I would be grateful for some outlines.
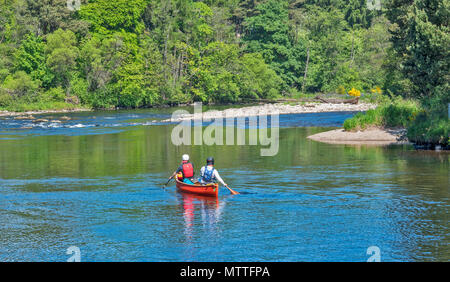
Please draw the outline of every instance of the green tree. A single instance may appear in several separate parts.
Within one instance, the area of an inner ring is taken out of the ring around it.
[[[304,67],[305,55],[303,48],[295,49],[292,44],[289,35],[289,26],[288,24],[289,18],[287,1],[269,0],[258,5],[255,9],[259,12],[254,16],[247,18],[245,22],[246,32],[244,39],[248,51],[253,53],[257,52],[262,54],[265,60],[276,72],[283,80],[284,84],[283,90],[287,91],[288,87],[299,86],[299,78]]]
[[[450,124],[447,114],[447,106],[450,101],[449,75],[450,53],[450,37],[449,22],[450,0],[425,0],[407,1],[389,0],[386,4],[386,14],[388,18],[394,25],[392,32],[393,49],[399,58],[402,74],[412,82],[412,96],[420,99],[424,107],[425,111],[419,115],[408,130],[408,136],[412,141],[448,145],[449,138]]]
[[[126,107],[135,107],[150,106],[160,102],[159,97],[161,74],[160,68],[161,62],[161,58],[153,41],[148,38],[143,38],[141,41],[140,51],[135,58],[119,68],[115,75],[117,80],[115,92],[116,90],[119,96],[118,101],[119,106]]]
[[[213,42],[200,51],[193,50],[190,60],[191,67],[190,72],[192,78],[187,90],[193,94],[193,99],[205,102],[236,102],[240,95],[240,90],[238,86],[237,75],[238,66],[237,65],[238,50],[237,45],[227,44],[220,42]]]
[[[45,52],[47,56],[47,60],[46,62],[49,67],[55,75],[55,84],[64,86],[67,89],[69,85],[71,71],[75,70],[76,64],[76,60],[79,54],[79,51],[76,45],[77,42],[75,34],[71,30],[66,30],[58,29],[54,33],[47,35],[47,43],[45,47]]]
[[[41,37],[30,34],[22,42],[19,48],[15,53],[15,69],[24,71],[28,74],[35,80],[40,81],[45,88],[49,87],[54,78],[54,77],[49,69],[46,64],[46,59],[44,51],[45,47],[45,43],[43,42]]]
[[[348,31],[348,25],[345,20],[343,12],[336,8],[323,8],[315,6],[308,6],[305,16],[307,20],[306,23],[308,43],[310,50],[310,66],[308,69],[308,79],[306,85],[307,89],[312,92],[324,91],[328,92],[333,91],[348,78],[354,80],[355,70],[349,70],[349,66],[351,43],[351,35]],[[345,80],[342,75],[347,77]]]
[[[240,0],[236,1],[232,1],[231,10],[232,12],[231,19],[235,26],[235,32],[241,37],[245,31],[244,23],[245,19],[256,15],[258,12],[256,8],[257,5],[263,1],[260,0]]]
[[[25,34],[31,32],[36,35],[43,36],[47,34],[52,33],[58,29],[69,29],[81,36],[86,35],[88,28],[88,24],[77,17],[77,12],[67,8],[67,0],[16,0],[14,6],[17,25],[23,27]],[[83,7],[88,0],[81,0],[82,5]]]
[[[0,44],[4,42],[10,37],[11,29],[11,20],[13,17],[13,8],[12,6],[13,0],[3,0],[3,3],[1,3],[0,8]]]
[[[246,98],[254,98],[252,99],[262,98],[267,99],[276,98],[280,93],[282,82],[281,78],[264,62],[264,60],[260,54],[249,53],[242,56],[240,60],[242,63],[240,67],[239,78],[239,84],[241,91],[241,97]]]
[[[449,83],[450,79],[449,75],[450,53],[450,39],[449,20],[450,0],[439,0],[397,1],[392,0],[387,2],[386,12],[388,19],[396,25],[392,32],[393,49],[403,58],[402,63],[402,70],[406,76],[410,79],[414,86],[413,91],[415,96],[420,98],[426,102],[431,102],[435,96],[441,96],[443,99],[442,103],[447,103],[449,98]]]
[[[367,25],[366,13],[367,9],[366,8],[367,4],[366,0],[349,0],[344,7],[345,11],[345,18],[349,25],[351,29],[352,36],[351,55],[350,68],[354,62],[355,52],[355,47],[354,49],[355,41],[355,28]]]
[[[80,13],[81,17],[91,23],[94,31],[103,34],[107,34],[116,31],[124,30],[130,32],[140,32],[144,29],[144,24],[142,20],[142,16],[147,6],[148,0],[135,0],[131,1],[127,0],[117,0],[113,1],[107,0],[97,0],[81,6],[81,10]]]

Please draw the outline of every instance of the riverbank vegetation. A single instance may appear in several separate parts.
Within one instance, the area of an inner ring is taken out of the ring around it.
[[[339,88],[344,98],[351,89],[368,92],[377,86],[389,91],[397,92],[397,82],[386,83],[386,70],[383,66],[388,61],[388,51],[392,44],[388,30],[390,24],[382,10],[368,8],[366,1],[258,0],[214,0],[204,1],[182,0],[81,0],[80,10],[68,5],[66,0],[1,0],[0,13],[0,108],[12,110],[16,107],[20,110],[30,107],[68,107],[74,103],[96,108],[139,107],[200,101],[207,103],[231,103],[252,99],[269,99],[283,97],[300,97],[306,93],[335,93]],[[392,72],[399,78],[403,75],[393,68]]]
[[[389,99],[381,104],[375,109],[371,109],[363,113],[361,112],[344,121],[344,129],[347,131],[352,131],[363,130],[372,127],[385,127],[390,128],[401,127],[405,128],[411,125],[412,122],[416,117],[420,111],[418,103],[413,100],[405,100],[399,97],[392,100]]]
[[[449,13],[450,1],[442,0],[443,1],[386,1],[385,15],[392,25],[390,29],[391,37],[388,57],[393,56],[387,66],[387,80],[397,85],[398,89],[394,92],[406,98],[415,99],[419,104],[419,109],[411,101],[394,99],[394,103],[383,104],[375,110],[369,111],[365,114],[359,114],[353,118],[346,121],[344,127],[349,130],[367,127],[368,125],[387,126],[399,126],[406,127],[409,140],[417,144],[426,144],[428,148],[438,145],[449,147],[449,140],[450,122],[448,114],[448,106],[450,102],[449,74],[450,54],[448,47],[450,43],[449,22]],[[401,76],[391,73],[391,69],[399,69]],[[385,90],[390,92],[393,88]]]
[[[66,0],[0,0],[0,110],[16,111],[42,109],[99,108],[130,108],[180,104],[201,101],[205,103],[234,103],[248,100],[306,96],[318,93],[337,93],[343,97],[379,100],[378,96],[401,96],[419,101],[422,111],[414,120],[410,133],[414,140],[446,140],[445,136],[436,137],[437,132],[448,133],[448,120],[446,108],[449,102],[449,0],[380,1],[381,5],[368,5],[366,0],[328,0],[324,1],[302,0],[204,0],[88,0],[72,1],[73,5]]]
[[[426,147],[433,147],[439,145],[449,147],[449,140],[450,124],[447,117],[439,116],[439,112],[434,109],[428,109],[416,100],[405,99],[398,97],[394,99],[389,99],[378,105],[377,109],[371,109],[363,113],[361,112],[350,118],[344,121],[344,129],[347,131],[355,131],[364,130],[372,127],[385,128],[406,128],[408,139],[418,145],[426,145]]]

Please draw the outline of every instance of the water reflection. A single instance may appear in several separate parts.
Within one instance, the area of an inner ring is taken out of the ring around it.
[[[184,228],[185,244],[186,250],[184,256],[190,260],[196,260],[195,256],[196,254],[195,250],[196,246],[195,246],[198,241],[206,240],[209,242],[217,240],[220,236],[221,231],[220,224],[221,218],[226,205],[226,200],[219,201],[219,199],[214,197],[208,197],[187,193],[179,192],[180,204],[182,208],[184,223]]]
[[[40,136],[19,135],[17,139],[3,139],[2,130],[12,134],[10,130],[0,129],[0,260],[17,261],[43,260],[66,261],[66,247],[74,245],[82,248],[84,261],[243,261],[366,261],[366,248],[375,245],[382,249],[382,261],[449,261],[449,212],[450,203],[449,176],[450,153],[416,152],[409,146],[372,147],[321,144],[305,137],[328,129],[317,127],[295,127],[312,121],[316,115],[296,115],[280,119],[280,151],[275,157],[261,158],[259,146],[175,146],[169,141],[174,125],[154,126],[129,126],[119,133],[112,133],[105,127],[92,127],[98,135],[85,134],[87,129],[74,128],[69,135],[42,130]],[[161,185],[184,153],[189,154],[198,168],[207,156],[215,156],[223,178],[242,195],[227,197],[227,190],[217,199],[185,194],[173,194],[174,185],[162,194]],[[132,115],[122,117],[134,123],[145,122]],[[74,124],[87,117],[71,117]],[[111,123],[109,114],[104,116],[105,124]],[[343,116],[335,116],[327,120],[342,120]]]
[[[195,222],[194,222],[196,215],[201,219],[201,223],[203,230],[214,233],[217,229],[217,225],[220,220],[222,214],[225,207],[226,200],[219,202],[219,199],[214,197],[208,197],[186,193],[180,192],[181,202],[183,209],[184,225],[186,238],[187,242],[195,236]]]

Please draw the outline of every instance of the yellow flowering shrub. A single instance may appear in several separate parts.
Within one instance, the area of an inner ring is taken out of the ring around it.
[[[361,92],[358,90],[354,88],[352,88],[348,93],[349,95],[355,97],[359,97],[361,96]]]
[[[382,91],[380,87],[378,86],[377,86],[373,89],[371,89],[371,92],[375,94],[382,94]]]

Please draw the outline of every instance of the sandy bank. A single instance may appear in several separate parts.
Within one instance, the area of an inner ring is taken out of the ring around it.
[[[202,118],[205,119],[226,118],[227,117],[231,118],[268,115],[273,114],[286,114],[309,113],[329,112],[350,111],[366,111],[374,108],[377,106],[373,104],[362,103],[354,105],[355,104],[341,104],[319,103],[308,103],[295,105],[281,104],[267,104],[237,108],[230,108],[222,111],[214,110],[210,110],[202,113]],[[177,122],[185,120],[192,120],[198,118],[192,114],[182,114],[163,121],[168,122]]]
[[[353,132],[344,131],[344,129],[338,129],[320,133],[313,135],[307,137],[310,139],[326,143],[335,144],[349,144],[356,145],[354,144],[377,145],[406,144],[409,144],[405,136],[406,130],[404,129],[390,129],[372,128],[363,131]]]
[[[78,109],[71,109],[51,110],[46,110],[34,111],[18,112],[0,111],[0,117],[3,116],[25,116],[36,115],[54,113],[64,113],[79,112],[83,112],[92,111],[91,109],[87,109],[82,108]]]

